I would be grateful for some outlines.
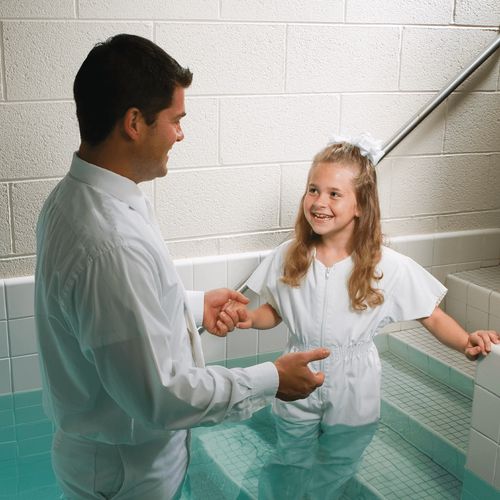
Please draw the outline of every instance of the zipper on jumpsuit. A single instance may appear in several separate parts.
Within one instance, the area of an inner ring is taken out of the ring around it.
[[[323,346],[324,340],[324,336],[325,322],[327,302],[328,285],[328,281],[330,273],[334,266],[326,268],[325,277],[325,287],[323,301],[323,308],[321,328],[320,342],[320,346]],[[320,364],[320,370],[325,374],[324,365],[325,361],[321,359]],[[324,400],[323,399],[323,387],[320,387],[319,390],[320,391],[319,396],[320,401]]]

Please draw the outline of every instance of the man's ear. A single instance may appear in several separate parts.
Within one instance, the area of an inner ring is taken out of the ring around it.
[[[143,116],[140,110],[136,107],[132,107],[127,110],[122,120],[122,129],[126,137],[134,141],[138,140],[142,132],[143,128],[145,124]]]

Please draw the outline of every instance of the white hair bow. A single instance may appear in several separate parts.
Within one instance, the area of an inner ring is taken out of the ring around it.
[[[382,142],[373,138],[369,133],[363,133],[355,137],[338,136],[334,136],[331,142],[332,144],[345,142],[358,147],[362,156],[368,157],[375,167],[383,155]]]

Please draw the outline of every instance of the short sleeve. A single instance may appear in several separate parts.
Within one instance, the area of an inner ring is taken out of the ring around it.
[[[268,255],[257,268],[247,281],[246,285],[274,308],[278,314],[282,317],[282,315],[278,293],[278,284],[282,274],[283,252],[284,254],[286,243],[278,247]]]
[[[394,286],[390,294],[390,306],[391,310],[389,314],[395,321],[406,321],[429,317],[445,296],[447,289],[440,282],[421,266],[410,258],[401,255],[396,278]]]

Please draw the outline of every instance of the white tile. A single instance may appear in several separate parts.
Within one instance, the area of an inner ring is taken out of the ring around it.
[[[493,345],[489,355],[479,360],[478,363],[476,373],[475,383],[500,397],[500,385],[498,382],[500,379],[500,345]]]
[[[8,340],[7,325],[7,321],[0,321],[0,358],[5,358],[9,356],[9,347]]]
[[[500,292],[494,291],[492,291],[490,295],[489,308],[489,314],[494,315],[500,317]]]
[[[206,363],[215,362],[223,362],[226,358],[226,338],[218,337],[211,334],[205,331],[201,336],[202,347],[205,360]]]
[[[446,297],[446,305],[445,309],[447,314],[457,321],[463,328],[466,328],[466,303],[461,301],[456,300],[450,297]]]
[[[445,286],[448,288],[447,298],[450,298],[457,301],[461,302],[465,305],[467,301],[467,287],[468,283],[463,279],[453,275],[449,275],[446,280]]]
[[[480,310],[487,313],[489,312],[489,306],[491,290],[484,287],[479,286],[473,283],[469,283],[467,289],[467,304],[470,306]]]
[[[175,261],[175,267],[177,272],[183,283],[184,287],[188,290],[194,290],[193,269],[193,264],[191,260],[187,259],[180,259]]]
[[[256,252],[249,254],[233,255],[228,256],[227,265],[228,263],[228,287],[236,289],[240,285],[244,284],[257,267],[259,263],[259,254]]]
[[[487,328],[488,322],[488,313],[479,310],[468,305],[466,307],[466,329],[469,333],[473,332],[477,330],[483,330]]]
[[[491,260],[500,259],[500,231],[496,230],[497,231],[485,231],[481,244],[482,251],[481,256],[482,260]]]
[[[7,309],[7,315],[9,319],[21,318],[22,317],[34,316],[34,279],[32,275],[28,277],[21,277],[5,280],[5,285]]]
[[[422,266],[431,266],[433,263],[434,235],[419,235],[417,236],[408,238],[406,247],[405,254],[417,262]]]
[[[398,90],[398,67],[400,44],[400,27],[321,25],[299,25],[289,25],[287,35],[286,91],[291,92],[323,92],[386,91]],[[353,68],[363,68],[363,71],[357,71]]]
[[[287,343],[287,328],[283,322],[277,326],[272,329],[259,331],[258,342],[258,352],[261,353],[284,351]]]
[[[29,354],[34,354],[38,352],[34,317],[26,317],[28,318],[13,319],[9,320],[9,334],[11,357]]]
[[[188,66],[195,76],[189,91],[190,95],[222,94],[277,93],[283,92],[285,53],[284,49],[286,26],[278,24],[204,23],[155,23],[155,41],[182,65]]]
[[[474,429],[478,431],[496,443],[500,443],[500,397],[497,396],[477,385],[474,390],[474,394],[471,425]]]
[[[10,360],[9,358],[5,359],[0,359],[0,394],[8,394],[12,393],[11,373]]]
[[[7,318],[6,306],[5,301],[5,285],[4,280],[0,280],[0,320],[3,320]]]
[[[38,355],[35,354],[24,356],[11,358],[12,368],[12,379],[13,391],[16,392],[40,389],[41,387],[41,379]]]
[[[410,320],[412,321],[404,321],[399,323],[400,325],[401,330],[406,330],[411,329],[418,328],[422,327],[422,325],[419,321],[415,320]]]
[[[213,257],[209,259],[193,259],[193,288],[196,290],[201,290],[206,291],[214,289],[214,288],[227,287],[227,266],[226,257]]]
[[[493,483],[495,459],[496,458],[497,446],[494,442],[473,429],[471,429],[469,437],[469,442],[466,467],[469,469],[482,479],[491,484]]]
[[[493,485],[496,489],[500,491],[500,445],[497,449],[496,467],[495,472]]]
[[[252,356],[257,354],[257,330],[253,329],[247,329],[243,330],[235,329],[234,331],[228,334],[226,342],[227,342],[226,347],[227,349],[226,356],[228,360],[243,357]]]
[[[401,331],[401,323],[399,322],[393,322],[395,323],[390,323],[386,325],[380,330],[380,334],[378,335],[381,335],[393,332]]]
[[[488,325],[488,329],[493,330],[500,334],[500,317],[491,315],[489,315]]]
[[[434,266],[431,267],[431,274],[439,280],[443,284],[447,287],[447,280],[449,276],[457,271],[455,263],[450,265]]]

